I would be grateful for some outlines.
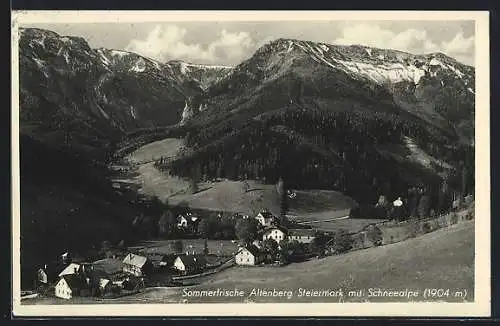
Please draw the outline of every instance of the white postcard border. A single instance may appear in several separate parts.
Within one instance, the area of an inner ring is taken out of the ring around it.
[[[465,317],[482,316],[490,316],[491,312],[490,211],[490,184],[489,61],[489,13],[484,11],[279,11],[20,11],[14,11],[12,15],[12,147],[12,234],[13,312],[15,316],[218,316],[387,316],[416,317],[420,316],[445,317],[461,316]],[[476,146],[476,172],[475,265],[475,303],[351,303],[233,304],[134,304],[52,305],[21,305],[20,296],[20,201],[19,148],[19,111],[18,28],[20,24],[35,23],[62,23],[105,22],[110,23],[141,22],[220,21],[285,21],[283,20],[304,21],[337,20],[341,21],[354,20],[371,21],[394,20],[433,20],[437,21],[456,20],[475,20],[476,114],[475,126]]]

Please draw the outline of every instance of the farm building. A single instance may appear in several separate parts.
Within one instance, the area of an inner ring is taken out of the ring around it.
[[[200,255],[191,255],[187,254],[185,255],[179,255],[175,260],[173,265],[175,269],[183,273],[188,274],[202,271],[206,266],[206,261],[204,257]]]
[[[38,284],[47,284],[48,282],[47,267],[45,264],[44,268],[42,268],[38,269],[37,274],[37,278]]]
[[[275,219],[275,218],[271,212],[266,211],[262,211],[255,217],[262,226],[267,227],[271,226]]]
[[[55,293],[56,297],[65,299],[69,299],[80,294],[81,290],[84,286],[82,279],[78,275],[74,274],[68,274],[63,276],[62,276],[55,286]]]
[[[236,264],[241,265],[258,265],[264,261],[265,257],[265,253],[259,249],[259,248],[254,245],[250,245],[246,247],[240,247],[240,248],[235,256],[235,260]]]
[[[131,253],[130,253],[123,259],[123,272],[132,274],[139,277],[151,271],[152,265],[150,260],[146,257]]]
[[[177,257],[175,254],[167,254],[163,255],[151,255],[147,257],[151,260],[152,265],[157,269],[166,268],[167,268],[171,267]]]
[[[258,248],[258,249],[262,249],[262,241],[261,241],[257,239],[253,241],[252,244],[254,246]]]
[[[180,228],[187,228],[189,223],[188,218],[183,215],[179,215],[177,219],[178,220],[177,227]]]
[[[289,229],[288,232],[288,240],[293,241],[297,241],[301,243],[311,243],[314,241],[315,237],[315,231],[311,229]]]
[[[61,271],[58,275],[60,277],[67,275],[77,274],[80,270],[81,266],[79,265],[81,264],[71,263]]]
[[[104,294],[110,290],[112,283],[109,278],[100,278],[99,281],[99,289],[102,295],[103,294]]]
[[[273,239],[278,243],[281,241],[286,239],[286,232],[284,229],[277,227],[271,227],[264,231],[264,232],[262,236],[262,240],[264,241],[268,239]]]

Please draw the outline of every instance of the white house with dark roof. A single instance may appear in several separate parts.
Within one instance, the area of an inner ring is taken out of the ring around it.
[[[268,239],[273,239],[278,243],[279,243],[287,238],[287,234],[285,229],[276,226],[272,226],[264,231],[262,235],[262,240],[264,241]]]
[[[186,254],[184,255],[179,255],[175,260],[173,264],[174,268],[179,271],[186,274],[203,271],[202,270],[206,267],[207,263],[205,258],[201,255]]]
[[[131,274],[139,277],[149,272],[152,266],[150,260],[146,257],[136,254],[130,253],[123,259],[122,266],[123,272]]]
[[[48,282],[47,265],[44,266],[44,267],[37,270],[37,280],[39,284],[47,284]]]
[[[55,286],[55,296],[61,298],[66,299],[70,299],[75,296],[79,295],[80,292],[84,286],[83,282],[78,275],[72,274],[69,274],[62,276]]]
[[[235,257],[235,261],[237,265],[258,265],[265,260],[265,253],[260,249],[254,245],[250,245],[245,247],[240,247]]]
[[[275,219],[274,215],[270,212],[266,211],[261,211],[255,218],[262,226],[267,227],[271,226]]]

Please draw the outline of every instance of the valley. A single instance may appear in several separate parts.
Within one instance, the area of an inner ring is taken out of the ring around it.
[[[376,283],[381,287],[402,287],[409,276],[428,287],[456,284],[473,292],[473,222],[467,221],[436,231],[431,222],[422,222],[411,238],[404,224],[391,235],[372,232],[380,222],[399,223],[449,216],[460,209],[470,209],[475,187],[474,135],[475,69],[440,53],[416,54],[356,45],[346,46],[291,39],[278,39],[268,42],[236,66],[204,65],[175,60],[162,62],[128,51],[102,48],[92,49],[85,39],[30,27],[20,31],[21,218],[22,236],[23,288],[32,288],[36,270],[68,251],[89,263],[99,262],[120,274],[127,255],[181,255],[189,248],[213,262],[194,271],[160,271],[158,283],[172,288],[155,288],[150,284],[137,295],[114,299],[118,302],[176,302],[183,300],[171,278],[212,270],[240,252],[237,245],[269,240],[264,235],[272,228],[294,231],[284,239],[296,247],[279,246],[279,251],[267,242],[259,268],[240,267],[219,271],[184,285],[194,289],[241,286],[245,291],[264,282],[270,286],[338,287],[367,288]],[[445,258],[451,272],[446,273],[438,257]],[[374,247],[350,252],[358,235],[356,249]],[[292,241],[294,237],[304,240],[301,246]]]
[[[407,302],[429,301],[470,302],[474,301],[474,269],[473,265],[474,247],[474,221],[469,221],[400,243],[362,250],[339,256],[325,258],[279,268],[279,273],[273,268],[239,267],[227,270],[208,278],[201,284],[189,287],[169,288],[149,288],[139,294],[114,300],[81,300],[77,303],[91,304],[96,303],[187,303],[253,302],[257,303],[274,302],[284,303],[291,302]],[[387,297],[370,295],[367,289],[380,290],[408,289],[421,292],[418,297]],[[188,292],[215,290],[217,289],[236,289],[244,292],[244,297],[214,296],[185,296]],[[341,289],[345,296],[300,296],[299,289],[315,290],[328,289],[333,291]],[[253,288],[271,290],[292,291],[292,297],[250,296]],[[424,298],[422,293],[425,288],[452,289],[446,297]],[[68,304],[67,300],[38,299],[26,300],[26,304]],[[349,291],[363,290],[361,295],[347,297]],[[467,295],[455,295],[455,291],[462,292],[465,288]]]

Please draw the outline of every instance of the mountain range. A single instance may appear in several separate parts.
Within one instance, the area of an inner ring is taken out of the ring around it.
[[[95,244],[101,234],[121,236],[114,226],[131,220],[138,211],[128,212],[128,203],[115,198],[106,189],[106,166],[120,147],[143,136],[168,137],[173,130],[184,138],[189,149],[172,162],[157,161],[156,166],[178,175],[198,180],[219,177],[231,179],[257,179],[270,184],[284,177],[288,186],[297,189],[334,189],[347,194],[360,203],[371,203],[381,194],[392,196],[406,192],[409,187],[420,186],[432,194],[439,192],[445,179],[447,187],[464,193],[474,188],[475,69],[441,53],[419,55],[358,45],[345,46],[290,39],[277,39],[262,46],[250,57],[234,67],[196,64],[175,60],[160,62],[132,52],[104,48],[94,49],[80,36],[64,36],[44,29],[24,28],[19,33],[19,57],[22,208],[23,234],[37,234],[42,227],[45,235],[25,236],[30,259],[36,260],[37,247],[56,233],[68,243],[89,234]],[[69,234],[62,225],[74,225]],[[57,225],[58,232],[49,229],[49,225]],[[74,231],[75,225],[87,229]]]

